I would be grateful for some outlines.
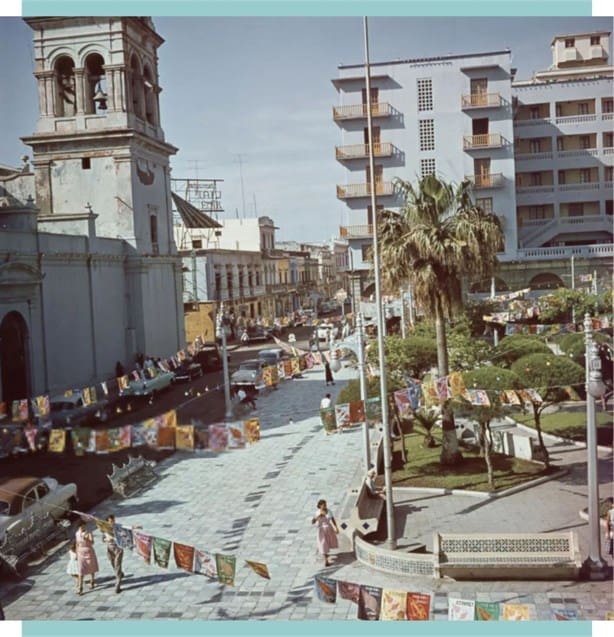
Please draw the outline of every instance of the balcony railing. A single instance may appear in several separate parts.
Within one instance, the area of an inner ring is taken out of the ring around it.
[[[367,104],[355,104],[357,105],[352,105],[333,107],[333,117],[334,121],[365,118],[367,117]],[[388,103],[383,102],[381,103],[371,103],[371,117],[386,117],[392,115],[392,106]]]
[[[343,185],[337,185],[337,199],[344,199],[366,197],[370,196],[372,191],[371,184],[367,182],[366,183]],[[392,195],[394,191],[392,182],[376,182],[375,194],[385,196]]]
[[[481,94],[477,94],[463,95],[461,99],[461,105],[462,109],[482,108],[491,107],[498,107],[502,105],[501,95],[498,93],[489,93]]]
[[[336,147],[336,160],[343,160],[363,158],[367,158],[369,155],[369,144],[356,144]],[[376,157],[390,157],[399,150],[391,143],[386,142],[382,143],[373,143],[374,155]]]
[[[473,185],[475,189],[490,188],[498,188],[503,186],[504,182],[503,175],[500,173],[491,174],[471,175],[466,177]]]
[[[505,139],[498,133],[493,133],[491,134],[485,134],[464,136],[463,141],[463,146],[464,150],[502,147]]]
[[[553,152],[537,152],[535,153],[519,153],[515,155],[515,159],[518,161],[536,160],[551,159],[553,158]]]
[[[373,232],[373,228],[372,224],[367,225],[341,226],[340,229],[340,238],[359,238],[368,237],[372,236]]]
[[[557,151],[557,157],[560,158],[572,157],[583,156],[598,156],[598,148],[588,148],[586,149],[579,149],[561,150]]]
[[[596,121],[597,118],[595,114],[588,114],[584,115],[557,116],[555,120],[555,124],[575,124]]]

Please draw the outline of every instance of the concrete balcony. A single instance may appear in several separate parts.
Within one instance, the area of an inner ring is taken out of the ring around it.
[[[357,144],[353,145],[339,146],[335,148],[336,160],[341,161],[355,159],[365,159],[369,157],[369,144]],[[399,153],[399,150],[392,143],[386,142],[374,143],[373,148],[374,150],[373,155],[378,158],[389,157]]]
[[[519,239],[523,247],[539,246],[560,234],[568,234],[573,233],[581,237],[583,233],[606,232],[611,232],[612,221],[607,215],[592,215],[586,216],[558,217],[546,219],[524,221],[518,232]]]
[[[501,94],[497,93],[486,93],[484,94],[477,94],[463,95],[461,98],[461,106],[462,110],[467,110],[479,108],[485,108],[500,107],[502,104]]]
[[[515,155],[515,160],[518,161],[543,160],[551,160],[553,157],[553,153],[550,151],[546,152],[528,153],[520,153]]]
[[[556,258],[567,259],[572,256],[581,256],[587,258],[611,258],[614,254],[614,245],[610,244],[595,244],[597,245],[581,246],[543,247],[519,249],[514,259],[525,260],[531,260],[554,259]]]
[[[463,149],[467,150],[495,148],[499,148],[503,146],[505,141],[501,134],[497,133],[493,133],[489,134],[485,134],[465,136],[463,138]]]
[[[588,114],[584,115],[558,116],[555,119],[554,123],[559,125],[572,124],[581,124],[596,121],[597,117],[596,114]]]
[[[357,105],[352,105],[333,107],[333,121],[340,121],[367,118],[367,104],[355,104]],[[388,117],[393,114],[393,110],[390,104],[385,102],[380,103],[375,103],[371,104],[371,117]]]
[[[465,177],[468,180],[473,184],[473,188],[475,189],[498,188],[503,187],[504,183],[503,173],[495,173],[493,174],[470,175]]]
[[[373,227],[371,223],[367,225],[341,226],[339,229],[340,231],[340,237],[349,239],[371,237],[373,233]]]
[[[342,185],[337,185],[337,198],[343,200],[352,198],[371,197],[372,188],[370,183],[366,182],[365,183]],[[379,196],[390,196],[394,194],[394,190],[392,182],[376,182],[375,194]]]
[[[601,185],[599,181],[593,182],[584,182],[570,183],[562,184],[558,186],[558,190],[563,192],[568,191],[591,190],[598,190]]]

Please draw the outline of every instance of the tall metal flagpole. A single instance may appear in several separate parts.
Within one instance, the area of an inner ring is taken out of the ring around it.
[[[377,323],[378,358],[380,374],[380,387],[384,443],[384,468],[387,530],[388,534],[387,545],[388,549],[396,549],[397,544],[394,514],[394,506],[392,489],[391,470],[392,458],[385,367],[384,344],[384,321],[381,290],[378,241],[377,232],[376,184],[374,165],[374,153],[372,127],[372,113],[368,34],[368,21],[365,15],[364,22],[365,72],[367,108],[367,122],[372,216],[373,238],[373,253]]]

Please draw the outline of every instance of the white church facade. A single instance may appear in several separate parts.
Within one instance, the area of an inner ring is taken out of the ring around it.
[[[27,160],[20,170],[0,166],[0,401],[7,402],[44,393],[53,393],[113,378],[116,361],[131,365],[137,352],[166,358],[184,346],[181,264],[173,238],[169,159],[178,150],[166,142],[160,123],[157,49],[163,43],[150,18],[114,17],[48,17],[24,19],[34,32],[35,73],[39,96],[39,117],[35,132],[22,140],[32,148],[32,168]]]

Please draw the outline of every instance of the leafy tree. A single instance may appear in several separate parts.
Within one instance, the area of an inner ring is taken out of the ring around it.
[[[497,397],[499,391],[506,389],[516,389],[521,387],[521,382],[517,374],[510,370],[493,366],[489,366],[470,371],[463,374],[463,379],[467,387],[473,387],[486,390],[490,401],[490,406],[473,405],[465,401],[458,403],[456,409],[460,412],[477,421],[480,428],[479,439],[480,453],[484,457],[488,476],[488,483],[491,490],[495,490],[494,473],[491,454],[493,445],[490,424],[493,419],[500,418],[510,412],[510,407],[503,404]]]
[[[428,408],[422,407],[413,414],[413,422],[421,427],[425,430],[425,439],[423,445],[425,447],[434,447],[436,444],[435,440],[432,434],[432,430],[441,418],[441,413],[439,409],[434,407]]]
[[[550,349],[540,337],[531,335],[511,335],[502,339],[494,350],[493,359],[494,364],[504,367],[509,367],[517,360],[529,354],[538,353],[546,354],[551,353]]]
[[[540,320],[545,323],[556,323],[569,322],[573,320],[575,310],[575,322],[581,322],[585,314],[604,313],[612,314],[612,290],[607,290],[597,295],[580,288],[571,289],[567,288],[559,288],[551,293],[543,296],[538,301],[540,309]]]
[[[484,333],[487,325],[482,317],[496,311],[498,304],[496,301],[488,300],[482,300],[478,301],[469,301],[465,302],[464,311],[466,319],[468,323],[471,336],[476,337],[482,336]]]
[[[454,371],[466,371],[470,369],[474,369],[490,361],[493,355],[493,348],[489,343],[482,339],[476,338],[472,335],[467,320],[462,320],[448,333],[449,368]]]
[[[413,378],[419,378],[437,363],[437,346],[434,339],[420,336],[409,336],[404,339],[397,336],[387,336],[384,340],[384,351],[387,370],[392,377],[396,374],[400,378],[407,376]],[[371,364],[378,365],[378,344],[375,340],[369,347],[367,359]]]
[[[566,334],[559,342],[559,346],[564,353],[576,363],[584,367],[585,363],[585,351],[586,347],[585,342],[585,336],[583,332],[578,332],[576,333]],[[605,334],[598,332],[593,332],[592,339],[598,343],[608,343],[611,339]]]
[[[350,380],[337,395],[336,402],[338,404],[346,403],[359,400],[361,399],[360,390],[360,381],[355,379],[356,380]],[[367,398],[375,397],[380,395],[380,385],[379,378],[373,377],[368,379],[367,380]]]
[[[461,279],[466,276],[483,278],[493,275],[497,265],[497,252],[504,248],[504,239],[500,221],[496,215],[486,213],[470,199],[470,182],[464,181],[456,187],[444,182],[434,175],[426,175],[415,185],[400,179],[395,180],[396,191],[405,199],[400,212],[383,210],[377,220],[380,240],[381,268],[383,283],[388,289],[396,290],[410,282],[417,306],[429,317],[434,319],[437,344],[438,373],[444,377],[449,371],[445,322],[462,307]],[[441,463],[454,464],[461,460],[452,412],[444,406]]]
[[[581,385],[585,380],[585,369],[565,356],[557,356],[551,353],[546,354],[536,353],[522,357],[512,364],[511,368],[521,379],[523,389],[535,389],[540,395],[542,402],[530,400],[530,407],[533,413],[534,424],[538,436],[539,452],[542,460],[548,465],[548,453],[543,440],[541,425],[541,415],[546,408],[567,399],[567,395],[564,389],[566,386]]]

